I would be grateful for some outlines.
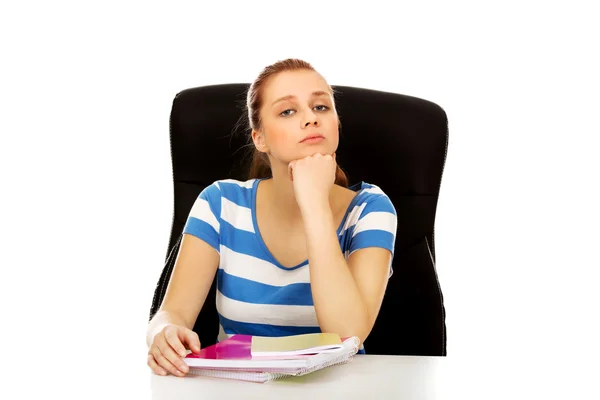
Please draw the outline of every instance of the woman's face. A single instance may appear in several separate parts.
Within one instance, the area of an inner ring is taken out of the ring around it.
[[[252,136],[259,151],[267,152],[271,158],[285,164],[317,153],[330,154],[335,152],[339,144],[338,123],[338,118],[333,98],[328,85],[324,78],[315,71],[307,70],[293,70],[279,73],[269,78],[263,88],[263,102],[260,112],[262,123],[260,132],[253,131]]]

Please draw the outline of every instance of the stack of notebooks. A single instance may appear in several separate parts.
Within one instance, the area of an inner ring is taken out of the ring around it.
[[[264,337],[244,335],[234,335],[214,345],[203,349],[198,353],[190,353],[183,359],[190,368],[188,374],[249,381],[262,383],[291,376],[301,376],[328,367],[349,362],[358,351],[359,340],[357,337],[343,338],[336,334],[326,333],[317,333],[280,337]]]

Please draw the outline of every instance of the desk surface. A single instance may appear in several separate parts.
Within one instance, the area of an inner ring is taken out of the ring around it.
[[[420,357],[398,356],[358,355],[349,363],[328,368],[300,377],[294,377],[262,384],[189,375],[183,378],[172,376],[158,376],[150,371],[151,377],[150,381],[153,399],[203,399],[256,398],[284,396],[285,400],[304,399],[316,400],[322,398],[366,399],[371,398],[433,399],[435,394],[435,378],[437,365],[444,362],[444,357]]]

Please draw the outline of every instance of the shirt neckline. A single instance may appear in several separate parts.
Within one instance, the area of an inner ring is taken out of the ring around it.
[[[251,211],[253,227],[254,229],[256,238],[259,244],[271,262],[279,268],[288,271],[292,271],[302,267],[308,264],[309,260],[307,259],[293,267],[285,267],[276,259],[266,245],[259,230],[257,221],[256,210],[256,202],[257,188],[260,181],[271,178],[256,178],[252,185],[251,198]],[[354,208],[360,194],[364,187],[364,183],[362,181],[348,187],[348,189],[358,192],[356,194],[348,206],[339,226],[336,231],[337,236],[339,237],[342,230],[346,223],[347,218],[352,209]]]

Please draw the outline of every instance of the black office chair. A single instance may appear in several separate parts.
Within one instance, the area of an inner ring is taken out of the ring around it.
[[[333,86],[341,125],[337,161],[347,174],[350,185],[363,180],[378,185],[390,198],[397,210],[398,224],[393,265],[394,273],[390,279],[381,310],[371,334],[364,343],[367,354],[446,356],[445,308],[435,265],[434,222],[448,140],[448,124],[445,110],[432,102],[410,96],[347,86]],[[187,89],[177,94],[173,102],[170,118],[170,136],[174,191],[174,215],[165,265],[156,287],[150,313],[150,320],[161,305],[176,258],[183,228],[193,203],[201,191],[216,180],[230,178],[246,181],[248,170],[244,155],[248,144],[245,126],[240,124],[248,83],[214,85]],[[216,342],[219,324],[215,303],[216,277],[193,329],[199,334],[203,348]]]

